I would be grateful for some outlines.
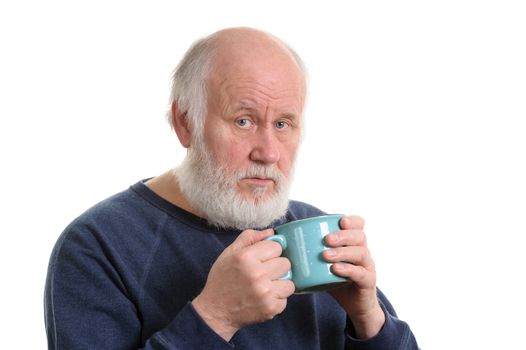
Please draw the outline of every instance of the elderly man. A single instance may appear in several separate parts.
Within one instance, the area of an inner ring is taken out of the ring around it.
[[[169,120],[187,154],[180,168],[141,182],[93,207],[69,225],[59,239],[51,257],[45,293],[46,326],[50,349],[244,349],[417,349],[416,342],[407,324],[397,319],[392,306],[377,288],[374,263],[367,248],[363,220],[356,216],[344,217],[340,223],[342,230],[325,237],[332,249],[324,251],[324,258],[332,264],[333,272],[352,281],[350,285],[325,292],[294,296],[294,283],[280,278],[290,269],[290,262],[281,255],[280,244],[264,239],[273,234],[272,227],[293,220],[319,215],[321,211],[307,204],[288,200],[288,190],[302,131],[306,84],[302,63],[294,52],[274,36],[248,28],[234,28],[217,32],[193,45],[174,73]]]

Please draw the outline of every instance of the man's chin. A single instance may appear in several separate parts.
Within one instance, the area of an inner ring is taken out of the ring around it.
[[[246,192],[245,191],[240,193],[238,192],[244,202],[256,205],[264,204],[270,201],[275,195],[274,191],[263,188],[255,188],[254,190]]]

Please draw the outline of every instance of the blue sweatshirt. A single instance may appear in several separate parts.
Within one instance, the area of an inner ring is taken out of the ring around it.
[[[208,327],[192,307],[191,302],[203,289],[210,268],[224,248],[234,241],[240,231],[219,230],[207,224],[205,220],[183,210],[159,197],[140,181],[128,189],[97,204],[71,223],[60,236],[51,255],[45,289],[45,318],[49,349],[177,349],[181,350],[198,349],[210,350],[215,349],[328,349],[417,349],[416,341],[407,324],[398,319],[391,305],[382,293],[377,293],[386,316],[386,322],[379,335],[367,340],[354,339],[351,323],[344,312],[328,293],[289,296],[286,310],[272,320],[241,328],[228,343]],[[320,210],[303,203],[291,201],[286,217],[272,225],[321,214]]]

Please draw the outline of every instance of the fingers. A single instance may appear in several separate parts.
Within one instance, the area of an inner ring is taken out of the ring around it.
[[[323,251],[323,258],[328,262],[333,263],[331,269],[335,274],[349,279],[358,285],[363,288],[373,288],[376,282],[376,278],[374,262],[368,249],[366,236],[363,230],[365,224],[363,218],[356,216],[348,216],[340,219],[340,224],[341,230],[331,233],[325,237],[325,244],[332,248]]]
[[[366,245],[366,238],[365,234],[362,229],[345,229],[347,230],[342,230],[334,232],[326,236],[325,237],[325,243],[330,246],[335,247],[341,246],[345,246]]]
[[[350,215],[350,216],[343,217],[340,221],[340,227],[343,229],[363,229],[365,224],[365,222],[363,218],[359,216],[354,215]]]
[[[344,262],[365,267],[374,267],[374,262],[367,247],[365,246],[344,246],[346,247],[341,247],[329,249],[323,252],[323,256],[326,261],[335,263],[340,262]]]
[[[376,281],[376,276],[374,271],[366,268],[362,266],[350,264],[342,263],[337,263],[332,265],[331,270],[334,274],[348,279],[352,281],[357,284],[361,288],[374,288]]]
[[[374,262],[367,247],[367,242],[365,234],[362,229],[345,229],[330,234],[325,237],[326,244],[332,248],[324,251],[323,254],[324,259],[329,262],[346,262],[366,267],[373,266]]]
[[[325,243],[330,246],[337,247],[337,246],[360,245],[366,245],[365,235],[363,229],[365,224],[364,219],[359,216],[346,216],[341,219],[339,223],[340,224],[341,230],[334,232],[330,234],[325,237]]]
[[[250,254],[256,259],[262,262],[279,257],[282,251],[281,246],[279,243],[272,241],[261,241],[256,243],[245,249],[245,254]]]
[[[260,231],[256,230],[247,230],[242,232],[231,245],[231,249],[239,249],[250,246],[274,234],[273,228]]]
[[[295,286],[293,282],[288,280],[277,280],[273,282],[273,286],[276,297],[280,299],[285,299],[291,296],[295,291]]]
[[[268,272],[268,276],[270,280],[278,280],[282,278],[291,268],[291,264],[289,259],[282,257],[278,257],[265,262],[265,267]]]

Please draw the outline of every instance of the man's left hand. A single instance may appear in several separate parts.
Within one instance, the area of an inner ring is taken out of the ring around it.
[[[364,220],[358,216],[347,216],[340,220],[341,230],[330,234],[325,237],[326,244],[332,248],[324,251],[323,256],[326,261],[334,263],[332,267],[333,273],[349,279],[352,283],[346,286],[334,289],[329,292],[346,311],[353,324],[357,337],[363,339],[372,337],[380,331],[385,321],[385,315],[379,304],[376,292],[376,276],[375,265],[368,248],[364,228]]]

